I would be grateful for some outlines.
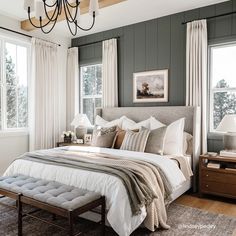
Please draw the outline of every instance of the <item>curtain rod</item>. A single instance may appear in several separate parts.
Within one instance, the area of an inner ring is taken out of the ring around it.
[[[14,30],[3,27],[0,26],[0,29],[4,30],[17,34],[30,38],[33,38],[33,36],[22,33]],[[51,43],[58,45],[60,48],[61,45],[56,43],[50,42]]]
[[[93,42],[84,44],[82,44],[74,47],[78,47],[78,48],[87,46],[102,42],[107,40],[114,39],[120,39],[120,36],[116,36],[118,37],[114,37],[106,39]],[[71,46],[70,48],[72,48]]]
[[[218,15],[207,17],[203,19],[206,19],[207,20],[216,18],[230,15],[235,14],[236,14],[236,11],[232,11],[234,12],[230,12]],[[189,21],[185,22],[182,22],[182,24],[186,24],[191,22],[193,21]]]

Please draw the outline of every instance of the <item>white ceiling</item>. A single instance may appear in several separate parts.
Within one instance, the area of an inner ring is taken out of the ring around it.
[[[100,10],[100,14],[97,18],[95,26],[91,31],[87,32],[79,31],[77,37],[107,30],[148,20],[171,14],[188,10],[209,5],[219,3],[227,0],[128,0],[121,3]],[[27,14],[23,8],[23,4],[24,0],[0,0],[0,14],[9,16],[18,20],[23,20],[27,18]],[[61,22],[56,26],[55,30],[59,35],[63,35],[65,37],[71,37],[71,36],[67,28],[66,22]],[[88,26],[91,21],[91,17],[87,14],[81,17],[81,25]]]

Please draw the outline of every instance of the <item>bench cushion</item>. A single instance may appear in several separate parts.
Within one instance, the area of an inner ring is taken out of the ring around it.
[[[100,198],[101,196],[100,194],[71,186],[66,185],[53,181],[49,181],[35,178],[21,175],[17,176],[0,177],[0,188],[16,193],[20,193],[24,196],[58,207],[71,211],[72,211],[89,203]]]

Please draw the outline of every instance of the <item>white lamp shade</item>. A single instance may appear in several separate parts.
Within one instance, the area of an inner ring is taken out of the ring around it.
[[[98,0],[90,0],[89,10],[89,14],[92,16],[93,16],[93,12],[95,12],[95,16],[98,16],[99,14],[99,5]]]
[[[228,133],[228,132],[232,133],[236,133],[236,115],[225,115],[224,117],[218,126],[216,130],[217,131],[221,132],[225,132]]]
[[[76,115],[71,124],[71,126],[74,126],[75,128],[80,127],[90,127],[92,126],[91,123],[88,118],[86,114],[80,114],[80,113]]]
[[[36,1],[36,3],[35,16],[38,20],[41,16],[42,18],[43,19],[44,19],[46,15],[45,14],[44,4],[43,1]]]
[[[28,7],[30,7],[30,11],[33,12],[35,8],[35,0],[24,0],[24,10],[28,11]]]

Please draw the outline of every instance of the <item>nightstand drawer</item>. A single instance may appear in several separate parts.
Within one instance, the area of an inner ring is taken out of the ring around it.
[[[227,173],[223,173],[219,171],[206,170],[202,170],[201,177],[203,182],[206,181],[211,181],[219,183],[231,184],[235,184],[236,186],[236,174]]]
[[[207,181],[203,181],[201,184],[201,186],[202,192],[209,193],[213,193],[223,195],[236,196],[236,184],[217,183],[215,182]]]

